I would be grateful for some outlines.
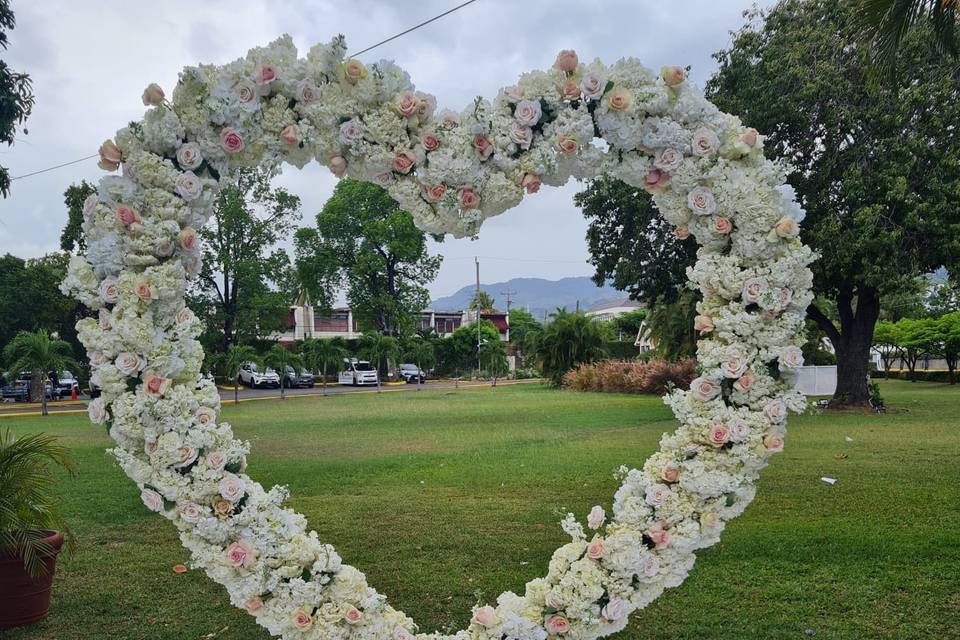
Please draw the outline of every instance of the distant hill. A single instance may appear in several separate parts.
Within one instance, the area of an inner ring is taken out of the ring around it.
[[[505,282],[482,284],[479,287],[494,299],[496,308],[502,310],[506,309],[506,299],[502,292],[509,291],[517,292],[512,296],[512,307],[528,309],[538,320],[542,320],[544,313],[551,313],[558,307],[563,307],[569,310],[575,309],[579,300],[580,309],[586,310],[593,306],[624,298],[625,294],[609,286],[597,287],[588,276],[582,277],[569,277],[554,281],[538,278],[515,278]],[[431,302],[431,308],[440,311],[449,311],[466,309],[474,295],[475,285],[469,285],[462,288],[452,295],[436,299]]]

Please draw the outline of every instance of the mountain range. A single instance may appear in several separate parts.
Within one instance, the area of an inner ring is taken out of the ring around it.
[[[540,278],[516,278],[503,282],[481,284],[480,289],[490,295],[495,301],[495,309],[506,310],[506,297],[504,292],[511,292],[511,308],[522,308],[528,310],[536,318],[542,321],[545,314],[551,313],[559,306],[573,311],[579,303],[580,309],[586,310],[594,306],[625,298],[626,294],[606,285],[599,288],[588,276],[568,277],[557,280],[548,280]],[[451,295],[435,299],[431,303],[431,308],[438,311],[452,311],[466,309],[474,296],[475,284],[463,287]]]

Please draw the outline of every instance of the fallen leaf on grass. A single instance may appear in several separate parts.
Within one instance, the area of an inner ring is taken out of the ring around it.
[[[833,457],[838,460],[843,460],[848,458],[848,454],[844,453],[838,453],[833,456]]]
[[[172,567],[173,572],[179,574],[187,573],[188,569],[185,565],[181,564],[177,564]]]

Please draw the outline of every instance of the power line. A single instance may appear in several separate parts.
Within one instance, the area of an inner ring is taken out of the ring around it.
[[[586,260],[568,260],[546,259],[535,259],[513,258],[485,256],[475,256],[486,260],[513,262],[535,263],[554,264],[577,264],[584,265],[588,264]],[[459,260],[473,260],[474,256],[443,256],[444,261]]]
[[[450,14],[458,10],[475,2],[477,0],[469,0],[444,12],[410,28],[364,49],[356,53],[350,54],[354,58],[375,48],[392,41]]]
[[[469,0],[429,19],[366,48],[356,53],[349,55],[354,56],[358,56],[382,45],[397,39],[420,28],[429,24],[477,1],[478,0]],[[29,177],[74,164],[96,157],[99,154],[94,154],[89,156],[19,176],[11,178],[11,181]]]
[[[79,159],[53,166],[43,169],[11,178],[11,182],[20,179],[40,174],[87,160],[98,156],[98,154],[93,154]]]

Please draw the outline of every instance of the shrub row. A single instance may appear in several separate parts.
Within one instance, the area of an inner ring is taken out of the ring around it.
[[[656,357],[645,362],[616,360],[609,360],[583,365],[566,373],[563,379],[563,387],[581,391],[638,393],[653,394],[663,394],[671,387],[688,388],[691,381],[696,375],[696,362],[692,359],[670,362]]]
[[[941,383],[950,382],[948,370],[925,370],[917,369],[914,376],[917,381],[932,382],[939,382]],[[882,368],[871,373],[873,378],[886,378],[902,380],[910,380],[910,372],[906,369],[898,370],[894,369],[889,372],[889,377]]]

